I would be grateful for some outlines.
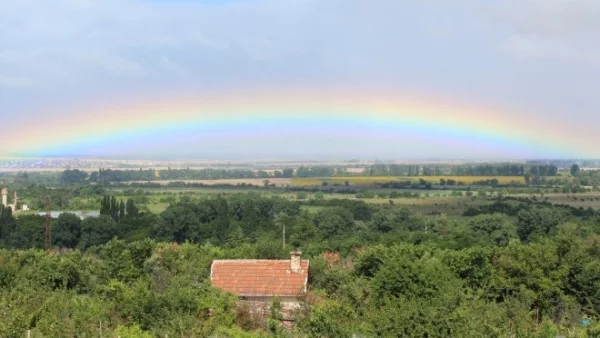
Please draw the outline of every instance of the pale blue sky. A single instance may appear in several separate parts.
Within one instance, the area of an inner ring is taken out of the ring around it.
[[[204,0],[20,0],[0,2],[0,123],[5,124],[15,117],[33,118],[52,109],[61,109],[88,102],[97,104],[114,99],[158,92],[202,91],[263,86],[292,86],[317,87],[341,85],[359,88],[386,88],[390,90],[418,92],[431,96],[491,106],[513,107],[541,119],[564,119],[564,128],[593,132],[591,126],[600,123],[600,2],[595,0],[431,0],[415,1],[393,0],[244,0],[234,1]]]

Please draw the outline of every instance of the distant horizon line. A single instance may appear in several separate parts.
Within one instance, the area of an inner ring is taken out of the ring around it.
[[[412,162],[418,161],[431,162],[514,162],[541,161],[600,161],[600,158],[549,158],[537,157],[527,158],[478,158],[474,157],[438,158],[425,157],[419,158],[367,158],[363,157],[357,158],[318,158],[290,157],[286,158],[280,157],[233,158],[195,157],[157,157],[153,158],[149,157],[114,157],[92,156],[0,156],[0,160],[76,160],[99,161],[138,161],[145,162],[156,161],[167,162],[172,161],[179,162],[184,161],[207,162],[318,162],[399,162],[403,161]]]

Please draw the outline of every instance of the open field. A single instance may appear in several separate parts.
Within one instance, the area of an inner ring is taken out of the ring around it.
[[[466,184],[471,184],[475,182],[488,180],[497,179],[500,184],[508,184],[514,182],[525,183],[524,177],[520,176],[500,176],[496,177],[488,176],[380,176],[376,177],[362,176],[351,176],[349,177],[335,177],[313,178],[291,178],[291,185],[297,187],[308,187],[321,186],[323,182],[334,185],[336,184],[343,185],[347,182],[351,186],[371,186],[384,183],[395,182],[418,181],[422,179],[433,184],[439,184],[441,179],[448,180],[452,180]]]
[[[342,177],[280,178],[254,178],[202,180],[157,180],[151,182],[166,185],[170,183],[181,182],[190,184],[217,185],[230,185],[234,186],[244,184],[248,185],[263,186],[267,180],[269,184],[279,187],[293,186],[294,187],[321,187],[325,181],[330,185],[346,185],[346,183],[351,186],[367,187],[385,183],[396,182],[404,182],[408,181],[417,182],[422,179],[433,184],[439,184],[441,179],[447,180],[453,180],[458,183],[471,184],[475,182],[488,180],[497,179],[500,184],[509,184],[514,182],[521,183],[525,183],[524,177],[518,176],[500,176],[496,177],[488,176],[348,176]],[[145,181],[131,181],[126,183],[148,183]]]
[[[132,190],[125,188],[108,189],[107,193],[121,199],[133,198],[141,209],[157,214],[162,212],[170,205],[182,200],[200,200],[218,194],[237,194],[251,193],[266,197],[275,196],[293,201],[306,201],[307,205],[303,207],[312,212],[318,210],[323,207],[310,206],[309,200],[322,199],[343,199],[358,200],[374,205],[393,204],[397,206],[404,206],[416,213],[424,216],[444,214],[450,216],[460,216],[468,208],[492,203],[500,191],[493,192],[491,188],[486,190],[485,196],[478,196],[478,191],[472,191],[473,196],[465,196],[468,192],[467,188],[461,191],[462,196],[455,194],[454,190],[374,189],[367,189],[368,194],[364,192],[353,194],[310,192],[285,192],[277,189],[233,188],[214,186],[200,187],[173,187],[163,186],[159,188],[144,188],[132,195]],[[504,196],[509,196],[535,198],[539,201],[545,200],[554,204],[564,204],[579,208],[587,208],[600,209],[600,192],[589,192],[582,194],[550,193],[551,194],[503,193]],[[101,197],[91,197],[79,196],[72,198],[68,207],[63,210],[87,211],[98,210]],[[248,183],[259,179],[253,180],[216,180],[211,182],[229,183],[233,182]],[[389,194],[394,191],[403,194],[408,192],[410,196],[400,196],[389,199]],[[18,212],[18,214],[35,214],[41,210],[34,210],[30,212]],[[278,183],[282,184],[287,179],[280,179]],[[370,177],[356,177],[364,180]]]
[[[579,208],[589,208],[600,209],[600,193],[595,193],[577,194],[565,194],[559,193],[553,194],[549,194],[542,196],[537,196],[538,200],[542,200],[547,197],[548,202],[555,204],[564,204]]]
[[[549,193],[560,190],[555,188],[470,186],[473,182],[497,179],[500,184],[507,184],[513,182],[526,183],[522,176],[349,176],[335,177],[296,178],[257,178],[201,180],[162,180],[152,181],[153,186],[130,187],[122,185],[105,187],[106,193],[121,199],[133,198],[141,209],[154,213],[160,213],[170,205],[182,200],[199,200],[215,194],[230,194],[251,193],[263,196],[276,196],[293,201],[306,201],[324,199],[343,199],[360,200],[372,205],[391,204],[405,206],[422,215],[435,215],[443,213],[449,216],[460,215],[468,208],[493,203],[495,196],[535,197],[539,201],[545,200],[554,204],[565,204],[575,207],[600,209],[600,192],[591,192],[575,194],[565,193]],[[64,210],[81,211],[98,210],[101,196],[72,196]],[[432,189],[394,189],[390,187],[382,188],[377,185],[392,182],[409,182],[418,183],[421,179],[433,184]],[[441,179],[464,183],[466,185],[438,186]],[[25,196],[22,202],[39,209],[39,202],[35,204]],[[195,186],[168,185],[176,182],[205,185]],[[149,183],[146,181],[131,181],[127,183]],[[305,203],[310,210],[315,209],[309,203]],[[307,189],[284,189],[287,187],[305,188]],[[350,189],[343,189],[347,182]],[[335,185],[340,189],[328,189]],[[323,187],[323,182],[327,182],[327,187]],[[264,186],[268,180],[269,187]]]

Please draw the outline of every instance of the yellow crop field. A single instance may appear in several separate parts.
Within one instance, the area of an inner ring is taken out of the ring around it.
[[[292,186],[301,187],[311,187],[322,186],[323,182],[326,182],[330,185],[345,185],[347,181],[349,186],[370,186],[392,182],[404,182],[408,181],[417,182],[422,179],[433,184],[439,184],[441,179],[447,180],[453,180],[457,183],[461,182],[465,184],[471,184],[475,182],[488,180],[497,179],[499,184],[508,184],[514,182],[521,183],[525,183],[524,177],[520,176],[500,176],[496,177],[488,176],[376,176],[372,177],[364,176],[354,176],[350,177],[339,177],[307,178],[292,178],[291,182]]]

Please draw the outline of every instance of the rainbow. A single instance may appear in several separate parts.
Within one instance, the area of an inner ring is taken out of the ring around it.
[[[389,158],[413,157],[462,158],[525,158],[592,157],[598,153],[592,146],[581,147],[591,143],[576,133],[562,130],[559,123],[540,123],[517,111],[499,110],[392,94],[344,91],[270,90],[186,95],[175,95],[167,98],[155,97],[46,112],[42,118],[34,124],[26,121],[15,125],[2,136],[11,140],[12,147],[1,156],[37,157],[96,156],[190,156],[210,157],[219,154],[223,156],[255,153],[266,156],[271,153],[279,157],[295,157],[326,156],[352,158],[385,156]]]

